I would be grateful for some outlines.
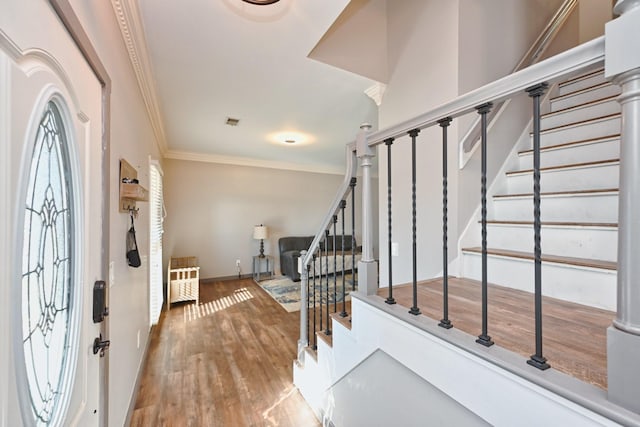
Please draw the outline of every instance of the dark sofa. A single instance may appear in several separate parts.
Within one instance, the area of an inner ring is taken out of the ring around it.
[[[298,259],[302,250],[308,250],[313,240],[314,236],[304,236],[302,237],[283,237],[279,239],[279,247],[280,265],[281,273],[289,277],[294,281],[300,281],[300,276],[298,272]]]
[[[304,236],[300,237],[284,237],[279,239],[279,245],[280,265],[281,273],[289,277],[296,282],[300,280],[300,275],[298,271],[298,260],[300,255],[300,251],[304,250],[308,250],[313,240],[314,236]],[[351,235],[344,235],[344,248],[345,252],[351,252],[352,244],[352,239]],[[336,245],[339,253],[342,248],[342,236],[336,236]],[[332,255],[333,249],[333,236],[328,237],[328,250]],[[321,249],[324,250],[324,240],[320,244]],[[358,252],[361,249],[357,247]]]

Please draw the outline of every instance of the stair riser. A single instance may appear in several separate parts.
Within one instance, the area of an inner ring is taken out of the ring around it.
[[[614,159],[619,158],[619,139],[615,139],[591,144],[585,144],[545,151],[541,151],[541,167],[555,166],[608,159]],[[519,165],[520,169],[531,169],[533,166],[533,157],[532,153],[527,153],[519,156]]]
[[[600,102],[593,104],[589,104],[577,109],[573,109],[563,112],[542,117],[541,122],[541,129],[547,129],[563,125],[569,123],[573,123],[594,118],[601,117],[620,112],[620,105],[615,98],[604,102]]]
[[[541,172],[541,192],[547,192],[577,190],[617,188],[619,180],[619,167],[617,163],[613,165],[599,166],[565,170],[550,170]],[[508,193],[513,194],[519,194],[533,191],[533,177],[531,172],[525,175],[520,174],[508,176],[507,183]]]
[[[555,99],[550,99],[551,111],[556,111],[588,102],[620,94],[620,87],[613,85],[609,85],[584,92],[578,93],[572,96],[568,96],[563,98]]]
[[[567,196],[543,197],[541,201],[541,215],[542,221],[594,222],[609,222],[616,223],[618,219],[618,198],[616,193],[611,195]],[[533,220],[533,198],[501,199],[493,199],[494,212],[493,219],[500,220],[524,220],[529,221]]]
[[[588,139],[597,138],[620,133],[621,125],[620,116],[579,125],[566,127],[555,130],[543,132],[541,134],[541,147],[560,144]],[[531,146],[533,146],[533,138],[531,135]]]
[[[564,84],[560,84],[558,88],[558,96],[584,89],[606,82],[603,71],[599,73],[595,74],[588,77],[573,81],[573,82]]]
[[[541,233],[541,246],[543,253],[579,258],[595,259],[609,261],[616,261],[617,251],[617,228],[565,227],[543,227]],[[487,232],[488,245],[492,248],[512,250],[533,253],[534,249],[534,237],[533,226],[505,225],[499,225],[489,224]]]
[[[611,271],[595,269],[581,268],[542,262],[542,295],[613,311],[616,309],[616,273]],[[487,266],[488,282],[533,293],[534,289],[534,265],[532,261],[517,259],[489,256]],[[481,281],[481,255],[473,253],[463,253],[463,277]],[[489,290],[488,300],[489,308],[491,305],[491,293]]]

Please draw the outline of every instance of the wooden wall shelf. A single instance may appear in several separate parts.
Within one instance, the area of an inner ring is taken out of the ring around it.
[[[148,191],[138,183],[125,182],[132,180],[137,180],[137,170],[125,160],[121,158],[120,163],[119,184],[119,212],[137,212],[136,203],[138,201],[148,201]]]
[[[120,183],[120,198],[131,199],[137,201],[148,201],[148,191],[143,187],[139,184],[131,183]]]

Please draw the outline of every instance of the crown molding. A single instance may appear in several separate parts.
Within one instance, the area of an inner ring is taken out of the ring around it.
[[[375,102],[378,107],[381,105],[383,96],[386,89],[386,84],[380,82],[376,82],[376,83],[365,90],[364,93],[368,96]]]
[[[287,162],[264,160],[251,158],[205,154],[181,151],[169,150],[164,153],[164,159],[170,159],[211,163],[224,164],[240,166],[257,167],[284,170],[339,175],[344,175],[345,172],[343,167],[333,166],[310,165]]]
[[[156,87],[151,65],[143,26],[136,0],[111,0],[112,5],[134,70],[140,91],[152,126],[159,152],[163,154],[168,151],[163,121],[158,102],[155,87]]]

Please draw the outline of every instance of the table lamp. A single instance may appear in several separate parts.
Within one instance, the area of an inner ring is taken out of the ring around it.
[[[264,258],[264,246],[263,242],[268,236],[268,228],[262,224],[254,226],[253,234],[253,238],[256,240],[260,240],[260,252],[259,256],[260,258]]]

